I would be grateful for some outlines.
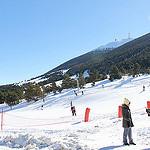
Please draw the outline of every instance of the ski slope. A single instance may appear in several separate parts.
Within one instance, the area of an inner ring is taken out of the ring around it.
[[[74,89],[64,90],[56,95],[50,94],[45,98],[45,102],[41,101],[27,103],[24,99],[20,104],[15,106],[11,109],[7,104],[0,104],[0,110],[5,110],[3,115],[4,121],[3,130],[0,131],[0,150],[40,150],[38,149],[47,150],[108,150],[112,149],[119,150],[146,150],[150,149],[150,116],[149,118],[144,108],[147,106],[147,101],[150,101],[150,75],[143,75],[134,78],[126,76],[119,80],[115,80],[111,83],[108,79],[101,81],[95,83],[97,84],[93,87],[89,84],[83,89],[84,95],[81,94],[82,90],[78,91]],[[118,106],[121,105],[125,97],[131,101],[131,105],[130,107],[134,126],[132,129],[134,142],[138,145],[122,146],[122,135],[123,137],[122,119],[118,117]],[[89,122],[84,122],[84,117],[86,108],[90,108]],[[71,100],[76,109],[77,116],[72,116],[70,109]],[[78,96],[74,95],[74,90],[78,92]],[[145,91],[143,91],[143,84],[145,87]],[[104,88],[101,86],[104,85]]]

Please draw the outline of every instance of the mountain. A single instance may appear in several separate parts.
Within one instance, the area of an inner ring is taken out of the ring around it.
[[[150,65],[150,33],[147,34],[133,40],[132,38],[125,39],[118,41],[111,42],[103,46],[101,46],[87,53],[72,59],[62,64],[42,75],[31,79],[31,80],[24,82],[20,83],[19,85],[30,82],[37,82],[41,85],[44,85],[52,82],[53,81],[58,81],[62,79],[63,78],[63,74],[66,73],[71,76],[75,75],[79,73],[87,71],[92,72],[95,70],[99,70],[102,75],[103,72],[108,73],[113,65],[116,65],[119,69],[123,66],[129,73],[131,69],[136,62],[140,64],[141,68],[141,72],[144,72],[144,70],[148,69]]]
[[[111,42],[103,46],[97,48],[89,52],[78,57],[72,59],[64,63],[48,72],[49,73],[56,71],[63,70],[69,69],[68,70],[68,72],[70,75],[69,70],[72,70],[70,69],[74,67],[76,68],[80,67],[86,63],[95,61],[97,59],[101,58],[103,55],[104,54],[114,49],[115,48],[116,48],[134,39],[129,38],[128,39],[124,39],[119,41]],[[77,71],[76,71],[75,74],[79,72]],[[85,69],[82,70],[85,71]],[[81,68],[80,69],[81,71]],[[88,71],[88,68],[87,69]]]
[[[44,84],[46,84],[53,81],[53,80],[57,81],[61,79],[62,79],[64,72],[70,75],[74,75],[84,71],[89,70],[88,66],[86,65],[89,63],[93,63],[98,60],[103,58],[103,55],[108,53],[108,52],[113,50],[113,49],[118,47],[128,42],[133,40],[132,38],[128,38],[126,39],[116,41],[118,40],[116,40],[105,45],[99,47],[87,53],[80,56],[74,58],[60,65],[44,74],[35,78],[33,78],[29,81],[32,82],[40,82]],[[28,80],[27,82],[29,82]],[[25,83],[24,81],[23,83]]]

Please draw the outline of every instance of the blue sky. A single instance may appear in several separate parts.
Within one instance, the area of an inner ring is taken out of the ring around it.
[[[129,31],[132,38],[136,38],[150,32],[149,31],[150,27],[150,0],[74,0],[5,0],[0,2],[0,57],[1,55],[0,64],[0,85],[13,83],[25,80],[27,80],[45,73],[70,59],[81,55],[109,42],[114,41],[115,38],[119,40],[127,38]]]

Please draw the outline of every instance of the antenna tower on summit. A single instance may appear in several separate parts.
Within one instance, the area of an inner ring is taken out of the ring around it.
[[[128,35],[128,39],[130,39],[131,38],[130,33],[129,31]]]

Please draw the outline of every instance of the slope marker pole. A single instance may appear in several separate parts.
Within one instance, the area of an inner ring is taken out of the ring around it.
[[[3,130],[3,110],[2,108],[1,120],[1,130]]]

